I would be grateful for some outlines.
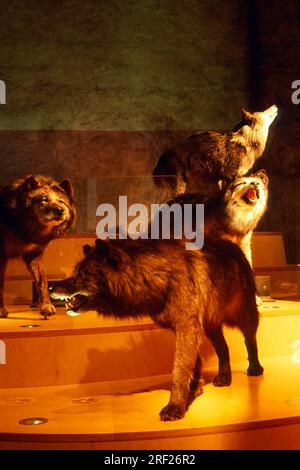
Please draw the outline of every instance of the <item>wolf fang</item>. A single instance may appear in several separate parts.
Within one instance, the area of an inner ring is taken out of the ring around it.
[[[133,468],[135,467],[138,461],[138,457],[129,457],[131,456],[125,457],[127,456],[123,457],[116,456],[113,454],[110,455],[112,456],[108,456],[104,458],[104,464],[112,465],[116,465],[120,464],[121,465],[129,465]]]

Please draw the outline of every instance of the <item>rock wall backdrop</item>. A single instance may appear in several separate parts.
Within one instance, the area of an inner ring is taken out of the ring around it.
[[[0,33],[0,79],[7,83],[7,105],[0,105],[0,134],[1,184],[28,173],[46,173],[58,178],[71,177],[75,183],[80,215],[77,227],[79,231],[93,230],[95,193],[94,186],[101,187],[101,198],[111,199],[115,197],[116,185],[112,183],[114,176],[124,191],[129,187],[131,192],[147,198],[151,196],[151,172],[161,152],[193,130],[230,128],[239,120],[241,107],[262,109],[276,102],[280,108],[280,120],[272,127],[269,144],[261,164],[271,173],[271,189],[270,208],[261,225],[260,230],[281,230],[284,234],[289,262],[299,262],[300,226],[299,222],[300,134],[299,107],[291,104],[291,81],[300,79],[299,60],[300,13],[298,0],[285,0],[283,9],[282,1],[200,0],[59,0],[1,0]]]

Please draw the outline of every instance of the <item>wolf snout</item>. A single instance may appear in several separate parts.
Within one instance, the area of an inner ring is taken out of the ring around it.
[[[71,297],[67,294],[63,292],[60,292],[51,287],[49,287],[50,295],[50,297],[54,300],[69,301]]]
[[[64,216],[65,212],[64,208],[60,206],[56,206],[50,205],[49,206],[45,208],[45,215],[52,218],[55,217],[56,219],[60,219]]]
[[[74,287],[74,282],[73,278],[68,278],[64,280],[62,280],[52,281],[48,282],[48,289],[50,293],[51,298],[59,300],[66,300],[70,298],[77,291]]]
[[[277,105],[273,104],[275,105],[270,106],[265,112],[266,112],[272,116],[276,116],[278,112],[278,108]]]
[[[65,213],[63,212],[65,212],[63,207],[54,207],[52,210],[55,216],[60,217]]]

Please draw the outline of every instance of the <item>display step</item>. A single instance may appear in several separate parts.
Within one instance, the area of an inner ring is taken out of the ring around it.
[[[77,317],[70,317],[65,314],[64,308],[59,308],[57,314],[48,320],[42,319],[37,310],[19,306],[9,307],[10,314],[6,319],[0,319],[0,389],[8,388],[65,385],[75,383],[82,384],[92,382],[100,382],[142,379],[149,377],[154,378],[171,373],[174,353],[174,336],[171,331],[158,327],[149,318],[121,320],[100,317],[92,311]],[[300,301],[276,301],[263,303],[261,310],[261,318],[258,334],[259,355],[262,359],[275,356],[293,355],[295,346],[300,339]],[[242,335],[238,330],[226,329],[225,333],[228,343],[232,362],[244,361],[247,357]],[[210,343],[206,339],[201,348],[204,367],[215,366],[217,362],[215,353]]]
[[[300,268],[296,265],[287,265],[286,261],[283,238],[281,232],[254,232],[252,244],[253,265],[255,270],[255,275],[262,276],[269,275],[271,288],[273,292],[282,296],[296,295],[300,296]],[[64,278],[71,274],[75,265],[83,257],[83,246],[86,244],[94,244],[95,240],[95,236],[91,234],[82,235],[78,234],[69,234],[57,239],[53,240],[46,248],[44,256],[44,264],[49,280],[60,279]],[[5,291],[5,304],[25,304],[30,305],[32,297],[32,279],[23,262],[19,259],[9,260],[6,274]]]
[[[217,388],[213,386],[212,380],[216,371],[214,367],[205,371],[204,376],[205,382],[203,394],[195,400],[182,420],[171,422],[160,422],[158,414],[161,408],[167,403],[169,395],[169,376],[148,378],[109,382],[78,384],[60,386],[7,389],[0,390],[0,449],[194,449],[300,449],[300,393],[299,388],[300,364],[292,364],[291,357],[264,358],[265,374],[260,377],[248,377],[245,372],[247,363],[237,363],[233,365],[233,379],[231,387]],[[43,418],[47,422],[37,425],[22,425],[20,421],[34,418]]]

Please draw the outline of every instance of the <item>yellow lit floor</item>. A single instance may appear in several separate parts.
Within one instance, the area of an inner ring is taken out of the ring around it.
[[[129,394],[117,395],[118,383],[100,383],[51,387],[41,387],[0,390],[0,440],[6,440],[14,434],[22,433],[26,435],[33,434],[33,440],[39,440],[38,435],[55,435],[55,440],[75,439],[88,440],[93,436],[97,440],[131,439],[135,433],[147,433],[147,437],[168,436],[170,437],[191,432],[201,434],[241,430],[250,425],[250,429],[263,428],[268,420],[268,426],[274,426],[300,423],[300,365],[293,365],[289,356],[263,360],[265,374],[261,377],[249,377],[245,374],[246,363],[233,364],[233,382],[230,387],[216,388],[211,383],[215,371],[208,369],[204,375],[206,382],[202,396],[198,397],[190,407],[184,419],[176,422],[161,422],[157,414],[167,402],[169,397],[167,377],[161,377],[163,383],[157,389],[151,390],[151,378],[133,380],[127,384]],[[48,423],[38,426],[25,426],[18,424],[19,420],[27,417],[44,417],[48,419]],[[136,392],[146,387],[151,391]]]
[[[248,377],[246,373],[247,363],[242,361],[246,356],[242,335],[234,330],[225,331],[232,359],[233,379],[231,387],[215,388],[211,382],[217,370],[215,354],[208,348],[204,350],[205,380],[204,393],[193,402],[184,419],[174,422],[160,422],[158,412],[168,402],[170,373],[173,355],[173,335],[165,330],[161,330],[148,319],[121,321],[99,318],[94,311],[73,319],[65,315],[63,307],[58,309],[58,314],[47,321],[43,320],[35,310],[20,306],[9,307],[10,317],[0,320],[0,340],[4,340],[7,346],[7,364],[0,365],[0,449],[36,448],[111,449],[177,449],[209,448],[214,449],[285,448],[300,449],[300,355],[295,354],[300,334],[300,301],[277,301],[263,304],[261,308],[261,322],[258,333],[258,342],[261,360],[266,372],[263,377]],[[18,421],[31,417],[45,417],[49,422],[38,426],[23,426]],[[40,327],[29,329],[20,326],[36,323]]]

